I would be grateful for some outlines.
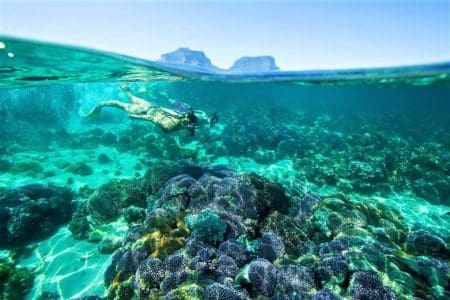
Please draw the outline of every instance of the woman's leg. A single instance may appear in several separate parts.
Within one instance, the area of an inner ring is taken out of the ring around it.
[[[109,100],[107,101],[102,101],[97,104],[86,116],[87,117],[94,117],[98,114],[102,107],[106,107],[104,106],[111,107],[116,107],[128,112],[131,110],[131,104],[122,102],[117,100]]]

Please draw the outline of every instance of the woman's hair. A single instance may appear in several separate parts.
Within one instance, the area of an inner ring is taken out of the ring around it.
[[[191,107],[186,114],[187,119],[188,119],[190,124],[197,123],[198,119],[194,112],[194,111]]]

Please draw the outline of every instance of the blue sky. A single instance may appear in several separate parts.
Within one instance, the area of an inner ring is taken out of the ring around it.
[[[323,69],[402,65],[446,61],[450,61],[450,1],[439,0],[407,1],[274,1],[134,1],[53,1],[41,2],[34,0],[0,0],[0,33],[15,36],[82,46],[121,53],[148,59],[159,59],[161,54],[183,47],[204,51],[214,64],[226,69],[240,56],[273,55],[281,69],[288,70]]]

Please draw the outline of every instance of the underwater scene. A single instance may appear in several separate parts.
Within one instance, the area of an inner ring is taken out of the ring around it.
[[[280,72],[253,74],[225,74],[170,66],[115,54],[4,37],[0,39],[0,299],[277,299],[450,299],[450,63],[396,68],[331,71]]]

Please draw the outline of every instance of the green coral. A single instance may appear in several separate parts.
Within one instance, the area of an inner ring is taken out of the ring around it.
[[[262,232],[272,232],[282,237],[286,247],[287,252],[290,254],[299,254],[304,244],[308,240],[307,236],[303,229],[305,227],[298,222],[293,218],[293,217],[279,213],[280,212],[275,211],[268,216],[262,225]]]
[[[41,173],[43,173],[44,169],[43,168],[38,161],[32,161],[18,162],[12,165],[10,169],[10,172],[14,174],[23,173],[30,175],[37,175]]]
[[[217,212],[214,210],[208,208],[203,210],[200,214],[196,215],[189,215],[185,217],[185,222],[192,231],[192,235],[206,242],[211,243],[222,241],[227,227],[225,222],[221,220]]]
[[[2,300],[8,300],[23,299],[25,295],[29,292],[33,284],[34,278],[34,274],[28,270],[24,268],[20,268],[10,263],[5,262],[0,260],[0,292]]]
[[[144,193],[140,189],[135,181],[127,180],[123,180],[117,181],[113,180],[101,186],[91,195],[88,201],[88,210],[90,214],[96,221],[107,222],[115,220],[122,213],[123,209],[132,205],[143,208],[146,207],[146,198]]]
[[[67,168],[67,171],[72,172],[70,173],[77,174],[83,176],[88,176],[93,174],[93,170],[90,166],[83,162],[79,162],[77,163],[76,163]]]
[[[183,284],[170,292],[166,297],[167,298],[173,300],[199,300],[203,299],[203,293],[204,289],[200,286],[194,283],[185,283],[187,284]]]

